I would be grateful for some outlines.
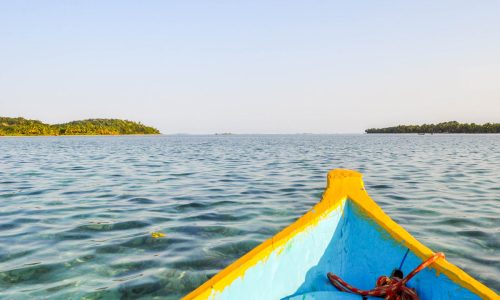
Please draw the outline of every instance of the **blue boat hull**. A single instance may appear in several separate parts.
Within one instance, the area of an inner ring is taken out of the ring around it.
[[[364,190],[360,173],[344,170],[336,170],[329,173],[329,182],[322,201],[296,222],[243,257],[188,295],[187,299],[360,299],[360,296],[340,292],[327,280],[326,273],[332,272],[358,288],[368,290],[373,288],[378,277],[382,275],[389,275],[396,268],[401,267],[405,275],[434,253],[424,246],[388,217],[368,196]],[[416,289],[420,299],[475,299],[498,298],[496,294],[455,266],[442,259],[430,268],[423,269],[407,285]]]

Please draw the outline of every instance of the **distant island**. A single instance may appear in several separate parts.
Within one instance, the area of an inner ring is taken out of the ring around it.
[[[380,128],[374,128],[366,129],[365,132],[369,134],[376,133],[411,133],[424,134],[428,133],[432,134],[437,133],[500,133],[500,123],[486,123],[482,125],[473,123],[460,123],[456,121],[451,121],[435,124],[411,125],[399,125],[394,127]]]
[[[45,136],[68,135],[116,135],[139,134],[160,134],[159,130],[155,128],[143,125],[143,124],[126,120],[114,119],[91,119],[75,121],[59,124],[50,125],[37,120],[32,120],[19,117],[18,118],[0,117],[0,136]]]

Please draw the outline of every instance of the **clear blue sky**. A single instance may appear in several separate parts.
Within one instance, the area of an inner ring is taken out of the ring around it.
[[[155,126],[165,133],[205,133],[224,132],[247,133],[341,133],[362,132],[365,128],[407,123],[435,122],[449,120],[480,123],[500,120],[500,1],[179,1],[0,1],[0,115],[28,117],[54,123],[87,118],[126,118]]]

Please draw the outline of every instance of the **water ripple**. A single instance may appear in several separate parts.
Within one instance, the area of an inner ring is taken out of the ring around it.
[[[494,289],[500,290],[499,218],[500,212],[500,135],[437,135],[431,136],[401,135],[331,135],[249,136],[63,137],[0,138],[0,298],[16,299],[41,298],[133,299],[138,297],[176,299],[193,289],[233,261],[295,220],[320,199],[325,183],[326,171],[335,168],[356,169],[364,173],[367,190],[389,215],[433,250],[446,252],[449,259]],[[150,234],[155,231],[165,232],[166,238],[154,239]]]

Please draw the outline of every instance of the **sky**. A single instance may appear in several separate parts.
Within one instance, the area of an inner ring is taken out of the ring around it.
[[[37,1],[0,1],[0,116],[23,117],[54,123],[91,118],[118,118],[138,121],[158,128],[163,133],[362,133],[366,128],[408,124],[417,124],[456,120],[462,122],[500,122],[500,1],[462,1],[458,0],[426,1],[172,1]]]

